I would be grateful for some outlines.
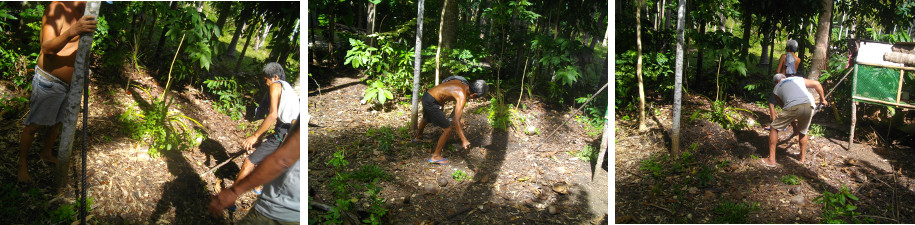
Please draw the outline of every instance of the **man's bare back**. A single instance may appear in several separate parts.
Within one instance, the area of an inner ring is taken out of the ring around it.
[[[468,93],[470,93],[469,86],[463,83],[459,80],[452,80],[438,85],[426,91],[431,95],[438,101],[443,104],[450,101],[457,101],[457,99],[462,99],[458,103],[463,103],[466,99]]]
[[[78,47],[79,35],[92,32],[96,29],[97,22],[94,16],[89,16],[83,17],[86,2],[52,2],[49,6],[45,14],[42,19],[42,29],[40,34],[41,46],[41,52],[37,62],[38,67],[54,76],[59,78],[65,82],[70,83],[72,79],[72,75],[74,70],[75,54]]]

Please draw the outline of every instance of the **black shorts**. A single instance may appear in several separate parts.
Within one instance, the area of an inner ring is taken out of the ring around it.
[[[470,84],[468,80],[465,78],[461,76],[456,76],[456,75],[454,76],[450,76],[442,80],[441,83],[444,83],[451,80],[458,80],[462,82],[463,84],[468,85]]]
[[[442,105],[436,101],[434,97],[427,92],[422,96],[423,114],[424,120],[432,123],[442,128],[448,128],[451,126],[451,122],[447,118],[442,110]]]
[[[276,151],[288,134],[289,124],[281,124],[277,120],[277,124],[274,129],[274,134],[269,135],[256,149],[256,150],[247,157],[254,165],[257,165],[265,159],[269,155]]]

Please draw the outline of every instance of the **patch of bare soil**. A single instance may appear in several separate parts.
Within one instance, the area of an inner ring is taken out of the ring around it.
[[[559,112],[545,109],[538,100],[524,101],[528,109],[519,111],[526,119],[526,124],[538,127],[543,134],[529,136],[518,130],[501,131],[491,127],[485,114],[477,113],[483,107],[488,107],[488,100],[476,100],[468,103],[465,112],[465,132],[472,145],[470,150],[461,150],[457,136],[452,136],[442,153],[451,163],[447,165],[434,165],[426,162],[442,130],[432,125],[426,126],[423,142],[415,143],[410,141],[411,130],[405,128],[410,120],[409,104],[391,103],[382,108],[360,103],[366,85],[356,77],[346,76],[317,78],[311,82],[322,83],[320,93],[312,88],[309,95],[309,112],[312,117],[308,129],[309,188],[311,201],[329,205],[335,203],[329,181],[336,171],[327,163],[336,151],[345,150],[345,159],[350,162],[345,171],[352,171],[371,164],[377,165],[394,179],[378,181],[388,214],[385,218],[390,224],[459,224],[463,223],[496,224],[550,223],[557,224],[606,223],[607,188],[608,184],[606,167],[594,169],[590,163],[575,159],[567,152],[580,150],[589,145],[597,150],[600,137],[589,137],[580,125],[573,121],[567,124],[551,140],[544,140],[543,136],[568,118],[568,112]],[[349,187],[354,191],[354,206],[357,211],[367,211],[367,196],[362,193],[364,182],[353,180]],[[395,136],[390,150],[383,150],[381,141],[375,133],[383,127],[389,127]],[[308,212],[311,220],[323,221],[324,210],[313,209]],[[457,171],[462,171],[470,176],[467,180],[460,181],[451,176]],[[532,149],[542,142],[546,142],[539,149]]]
[[[779,144],[776,150],[776,159],[779,165],[773,168],[760,165],[759,158],[768,157],[768,131],[762,128],[770,122],[766,108],[737,100],[731,101],[728,105],[752,110],[755,124],[747,129],[734,131],[722,129],[720,125],[700,119],[692,120],[688,117],[694,110],[708,109],[709,101],[695,97],[685,97],[681,124],[681,149],[690,151],[694,160],[692,165],[685,165],[682,172],[655,177],[645,165],[670,152],[671,104],[659,105],[649,113],[648,131],[637,132],[637,114],[630,115],[631,120],[617,120],[616,168],[616,223],[711,223],[725,216],[715,208],[725,202],[758,203],[760,209],[747,213],[746,223],[822,223],[823,205],[815,203],[814,199],[826,191],[837,194],[844,186],[861,200],[853,203],[861,215],[859,219],[867,217],[878,223],[913,223],[915,208],[905,203],[915,201],[915,186],[912,147],[903,145],[877,145],[869,138],[873,129],[859,122],[854,149],[849,151],[847,130],[836,129],[846,125],[829,124],[833,115],[818,112],[813,121],[825,128],[825,135],[810,137],[805,163],[799,162],[797,137],[787,140],[792,132],[779,132]],[[789,185],[781,179],[787,175],[796,175],[803,181],[798,185]],[[712,168],[711,179],[705,184],[699,183],[704,167]]]
[[[236,204],[238,209],[228,217],[218,218],[211,216],[206,209],[211,196],[222,187],[231,186],[245,155],[235,158],[229,163],[212,173],[201,175],[241,149],[240,144],[247,132],[252,132],[256,123],[242,123],[215,111],[211,99],[193,87],[180,87],[170,93],[175,99],[172,109],[201,123],[206,133],[206,139],[202,140],[200,145],[181,152],[174,151],[166,152],[161,157],[151,158],[147,152],[149,146],[144,142],[132,139],[122,132],[118,118],[130,104],[149,104],[153,99],[144,92],[148,90],[151,96],[159,96],[164,90],[156,80],[145,74],[157,72],[144,70],[144,74],[138,74],[127,65],[122,67],[103,70],[93,67],[95,75],[91,77],[88,122],[87,176],[88,196],[94,200],[90,213],[96,221],[106,224],[138,223],[223,224],[239,219],[247,213],[256,199],[256,195],[251,192],[243,194]],[[30,175],[37,181],[32,184],[18,184],[19,189],[37,188],[50,198],[67,203],[75,202],[76,185],[79,178],[81,145],[80,120],[71,158],[69,183],[56,196],[53,187],[53,166],[42,163],[37,159],[42,139],[40,134],[29,154]],[[1,171],[8,171],[0,176],[0,183],[16,183],[15,171],[18,152],[19,135],[26,108],[19,112],[23,117],[7,116],[0,124],[4,134],[0,142],[5,151],[0,162]],[[26,216],[9,222],[15,223],[39,220]],[[126,73],[131,75],[131,89],[126,89]],[[184,120],[187,125],[196,126],[193,122]]]

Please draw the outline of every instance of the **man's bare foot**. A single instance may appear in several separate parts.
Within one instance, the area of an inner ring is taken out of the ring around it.
[[[44,153],[40,154],[41,161],[48,163],[56,164],[57,163],[57,159],[50,153]]]
[[[26,183],[31,183],[32,181],[32,180],[26,168],[20,168],[18,172],[18,176],[17,177],[19,182]]]

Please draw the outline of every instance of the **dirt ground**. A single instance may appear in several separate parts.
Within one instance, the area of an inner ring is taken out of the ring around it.
[[[667,103],[652,106],[648,121],[649,131],[641,133],[637,131],[637,114],[631,115],[631,120],[617,119],[617,136],[615,165],[616,205],[616,223],[709,223],[724,215],[713,211],[719,204],[725,202],[759,203],[759,210],[751,211],[746,218],[746,223],[822,223],[823,205],[814,203],[814,199],[826,191],[835,193],[845,186],[861,200],[854,203],[858,208],[856,212],[879,223],[915,223],[915,208],[906,203],[915,201],[915,181],[913,172],[915,156],[911,143],[897,141],[891,144],[877,142],[886,132],[886,128],[874,127],[861,118],[856,131],[856,142],[852,150],[848,151],[848,126],[833,124],[831,112],[818,113],[814,118],[813,124],[819,124],[826,130],[824,137],[810,137],[806,164],[799,163],[797,154],[799,150],[796,137],[788,141],[791,132],[780,132],[779,144],[776,151],[778,166],[773,168],[762,166],[757,158],[768,157],[768,132],[762,127],[770,123],[767,110],[753,104],[733,100],[727,104],[753,111],[754,125],[747,129],[734,131],[722,129],[719,125],[702,119],[690,120],[689,115],[697,109],[709,110],[709,101],[693,96],[685,96],[681,130],[681,150],[697,146],[692,152],[696,162],[692,168],[708,165],[718,169],[713,179],[705,186],[671,182],[669,180],[687,180],[696,175],[695,170],[665,180],[655,178],[646,170],[639,169],[648,159],[668,153],[671,142],[667,132],[671,127],[671,104]],[[795,175],[803,179],[799,185],[788,185],[780,179],[787,175]]]
[[[391,103],[382,108],[360,103],[366,85],[350,71],[314,67],[310,69],[317,79],[309,79],[309,112],[311,116],[308,133],[309,187],[312,201],[329,205],[334,202],[328,181],[336,174],[328,162],[336,150],[346,149],[347,168],[353,169],[372,164],[377,165],[394,178],[389,181],[380,181],[381,195],[388,210],[387,220],[392,224],[505,224],[606,224],[608,179],[605,165],[594,170],[591,164],[568,155],[569,150],[579,150],[589,145],[598,148],[600,138],[588,136],[580,125],[573,121],[565,125],[553,139],[545,140],[543,136],[568,118],[568,110],[548,110],[537,100],[524,100],[527,110],[519,110],[529,124],[538,127],[543,134],[527,135],[519,130],[504,131],[491,128],[485,114],[474,113],[480,108],[488,105],[488,101],[476,100],[468,103],[465,110],[466,134],[472,148],[462,151],[454,134],[442,152],[450,160],[450,165],[436,165],[427,163],[436,139],[441,135],[441,129],[432,125],[426,126],[423,143],[412,143],[408,136],[413,132],[405,128],[409,121],[410,110],[408,104]],[[369,134],[383,127],[390,127],[395,136],[392,150],[379,151],[380,142]],[[367,209],[366,197],[361,193],[354,193],[356,209],[361,211]],[[459,170],[468,173],[470,180],[456,181],[451,174]],[[324,211],[313,209],[308,212],[311,220],[321,220]],[[364,182],[355,182],[352,187],[359,191]],[[544,141],[540,148],[532,149]]]
[[[227,159],[231,154],[240,150],[240,144],[247,132],[252,132],[258,122],[243,124],[215,111],[211,100],[194,87],[175,87],[172,91],[176,101],[172,108],[183,114],[200,122],[205,128],[207,138],[198,146],[183,152],[170,151],[157,158],[152,158],[146,153],[149,146],[142,142],[131,139],[119,130],[118,116],[123,113],[127,104],[148,103],[151,99],[144,91],[134,87],[125,91],[126,73],[131,75],[131,86],[137,85],[146,89],[155,97],[163,92],[163,88],[149,75],[157,71],[145,71],[139,75],[127,65],[117,68],[101,68],[97,62],[92,68],[96,75],[91,77],[88,123],[88,161],[87,166],[88,196],[95,200],[90,213],[96,221],[105,224],[141,223],[170,224],[225,224],[231,221],[230,217],[218,218],[210,216],[206,209],[210,196],[222,187],[231,186],[245,155],[234,158],[232,162],[205,176],[199,175]],[[71,160],[69,184],[57,196],[53,188],[53,165],[44,164],[38,160],[41,138],[36,139],[28,156],[30,173],[35,182],[31,184],[17,183],[16,178],[19,135],[27,108],[5,116],[0,123],[0,147],[5,150],[0,159],[0,171],[7,171],[0,176],[3,184],[15,183],[19,189],[37,188],[46,199],[52,199],[52,205],[75,202],[75,185],[79,178],[81,143],[81,133],[75,140]],[[27,209],[21,218],[0,218],[3,224],[26,223],[30,221],[43,221],[40,213],[27,213],[31,210],[55,210],[46,205],[29,205],[37,202],[23,203],[23,209]],[[245,215],[256,199],[256,195],[249,192],[242,195],[236,203],[238,210],[232,213],[231,218],[238,219]],[[218,65],[211,70],[218,74]]]

